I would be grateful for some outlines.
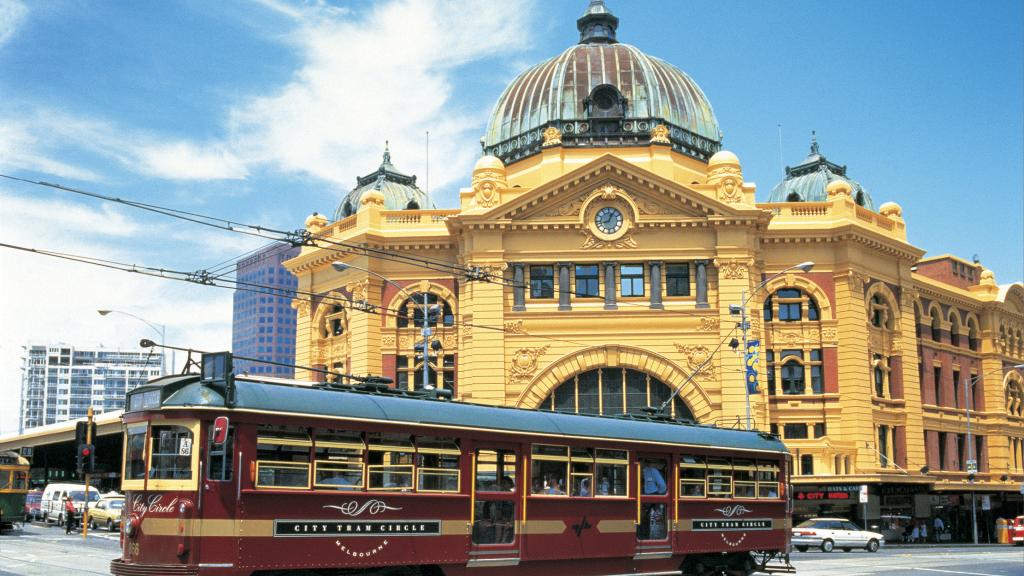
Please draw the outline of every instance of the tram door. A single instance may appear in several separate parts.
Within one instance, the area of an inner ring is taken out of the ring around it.
[[[517,490],[525,480],[518,468],[518,456],[515,447],[511,445],[477,446],[474,453],[473,468],[473,487],[472,524],[469,566],[497,566],[518,564],[520,555],[520,536],[517,532],[518,519]]]
[[[640,455],[636,459],[638,500],[636,537],[637,543],[636,557],[654,558],[671,555],[671,544],[669,538],[669,517],[671,492],[671,460],[663,455]]]

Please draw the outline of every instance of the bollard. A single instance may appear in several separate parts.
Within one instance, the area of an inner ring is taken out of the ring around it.
[[[1002,518],[997,518],[995,525],[995,529],[997,538],[997,543],[1002,544],[1010,544],[1009,540],[1008,521]]]

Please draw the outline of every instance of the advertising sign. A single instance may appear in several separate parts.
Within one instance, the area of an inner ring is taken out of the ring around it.
[[[868,503],[868,485],[861,485],[859,492],[859,503],[864,504]]]
[[[747,343],[745,360],[746,368],[746,383],[747,389],[750,394],[754,394],[758,392],[757,372],[759,361],[759,349],[760,347],[759,340],[749,340]]]

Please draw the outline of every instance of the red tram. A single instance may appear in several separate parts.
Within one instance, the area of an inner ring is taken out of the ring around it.
[[[124,420],[123,488],[126,492],[121,557],[111,562],[114,576],[175,575],[297,575],[360,574],[398,576],[563,574],[594,575],[743,574],[788,571],[790,500],[787,480],[792,460],[781,442],[772,435],[691,425],[642,417],[600,417],[486,406],[417,397],[382,389],[332,388],[310,383],[230,376],[230,356],[205,355],[202,375],[168,376],[129,392]]]

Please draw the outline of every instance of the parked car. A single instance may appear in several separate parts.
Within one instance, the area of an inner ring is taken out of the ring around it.
[[[812,547],[820,548],[824,552],[832,552],[835,547],[847,552],[855,548],[862,548],[875,553],[884,543],[884,538],[882,534],[863,530],[848,520],[840,518],[814,518],[801,523],[792,529],[792,544],[798,551],[803,552]]]
[[[43,493],[41,505],[42,518],[46,523],[56,522],[59,527],[64,524],[64,504],[62,500],[66,497],[70,497],[74,504],[76,510],[76,514],[80,515],[86,498],[86,488],[84,484],[54,483],[46,486]],[[90,508],[101,498],[98,490],[90,487],[88,493]]]
[[[29,522],[41,518],[41,503],[43,491],[39,490],[32,490],[27,493],[24,508],[24,518],[26,522]]]
[[[1024,515],[1020,515],[1009,522],[1008,529],[1008,535],[1010,543],[1017,546],[1024,546]]]
[[[100,526],[104,526],[107,530],[112,532],[120,528],[122,511],[125,500],[123,496],[120,497],[105,497],[99,500],[95,506],[89,508],[89,525],[91,529],[95,530]]]

